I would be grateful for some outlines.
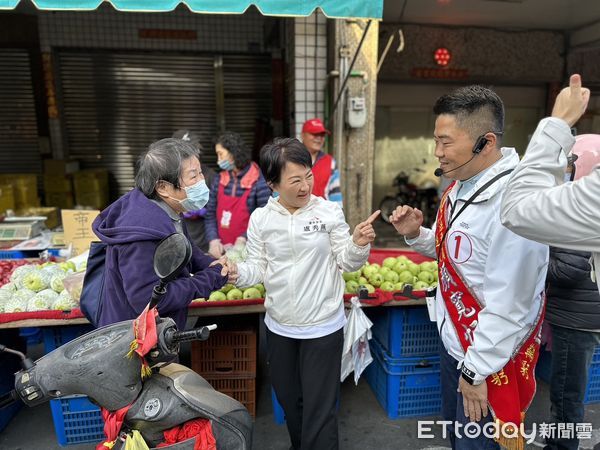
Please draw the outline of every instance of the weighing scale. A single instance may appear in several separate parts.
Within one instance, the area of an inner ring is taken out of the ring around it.
[[[45,226],[43,222],[44,218],[34,217],[24,218],[20,217],[18,218],[5,218],[4,222],[0,223],[0,241],[17,241],[30,239],[39,235]]]

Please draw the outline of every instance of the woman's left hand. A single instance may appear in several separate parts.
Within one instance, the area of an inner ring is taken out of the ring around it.
[[[377,210],[365,221],[358,224],[355,228],[353,234],[353,242],[358,246],[362,247],[373,242],[376,236],[374,229],[372,224],[379,215],[381,211]]]

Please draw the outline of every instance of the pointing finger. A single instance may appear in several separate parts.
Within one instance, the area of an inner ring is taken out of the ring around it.
[[[372,224],[376,218],[380,215],[381,211],[379,210],[375,211],[364,223],[368,224]]]

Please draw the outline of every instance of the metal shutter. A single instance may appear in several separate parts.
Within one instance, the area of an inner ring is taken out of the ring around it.
[[[133,188],[135,160],[153,141],[170,136],[177,129],[188,128],[204,134],[204,146],[209,145],[216,129],[213,56],[178,54],[115,52],[60,50],[58,54],[60,79],[62,94],[62,107],[68,156],[81,160],[85,168],[107,168],[111,175],[111,195],[113,199]],[[210,163],[216,159],[213,149],[207,148],[204,160]]]
[[[38,134],[35,107],[35,103],[31,77],[30,60],[28,51],[19,49],[0,49],[0,173],[41,173],[41,159],[38,142]]]
[[[248,146],[253,147],[256,123],[257,119],[265,119],[270,122],[272,115],[272,96],[271,55],[223,55],[223,74],[225,121],[226,128],[242,135]]]

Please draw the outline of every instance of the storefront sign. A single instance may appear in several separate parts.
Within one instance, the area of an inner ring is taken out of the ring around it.
[[[444,79],[461,80],[469,78],[469,73],[468,69],[440,68],[413,68],[410,73],[412,78],[429,79]]]

